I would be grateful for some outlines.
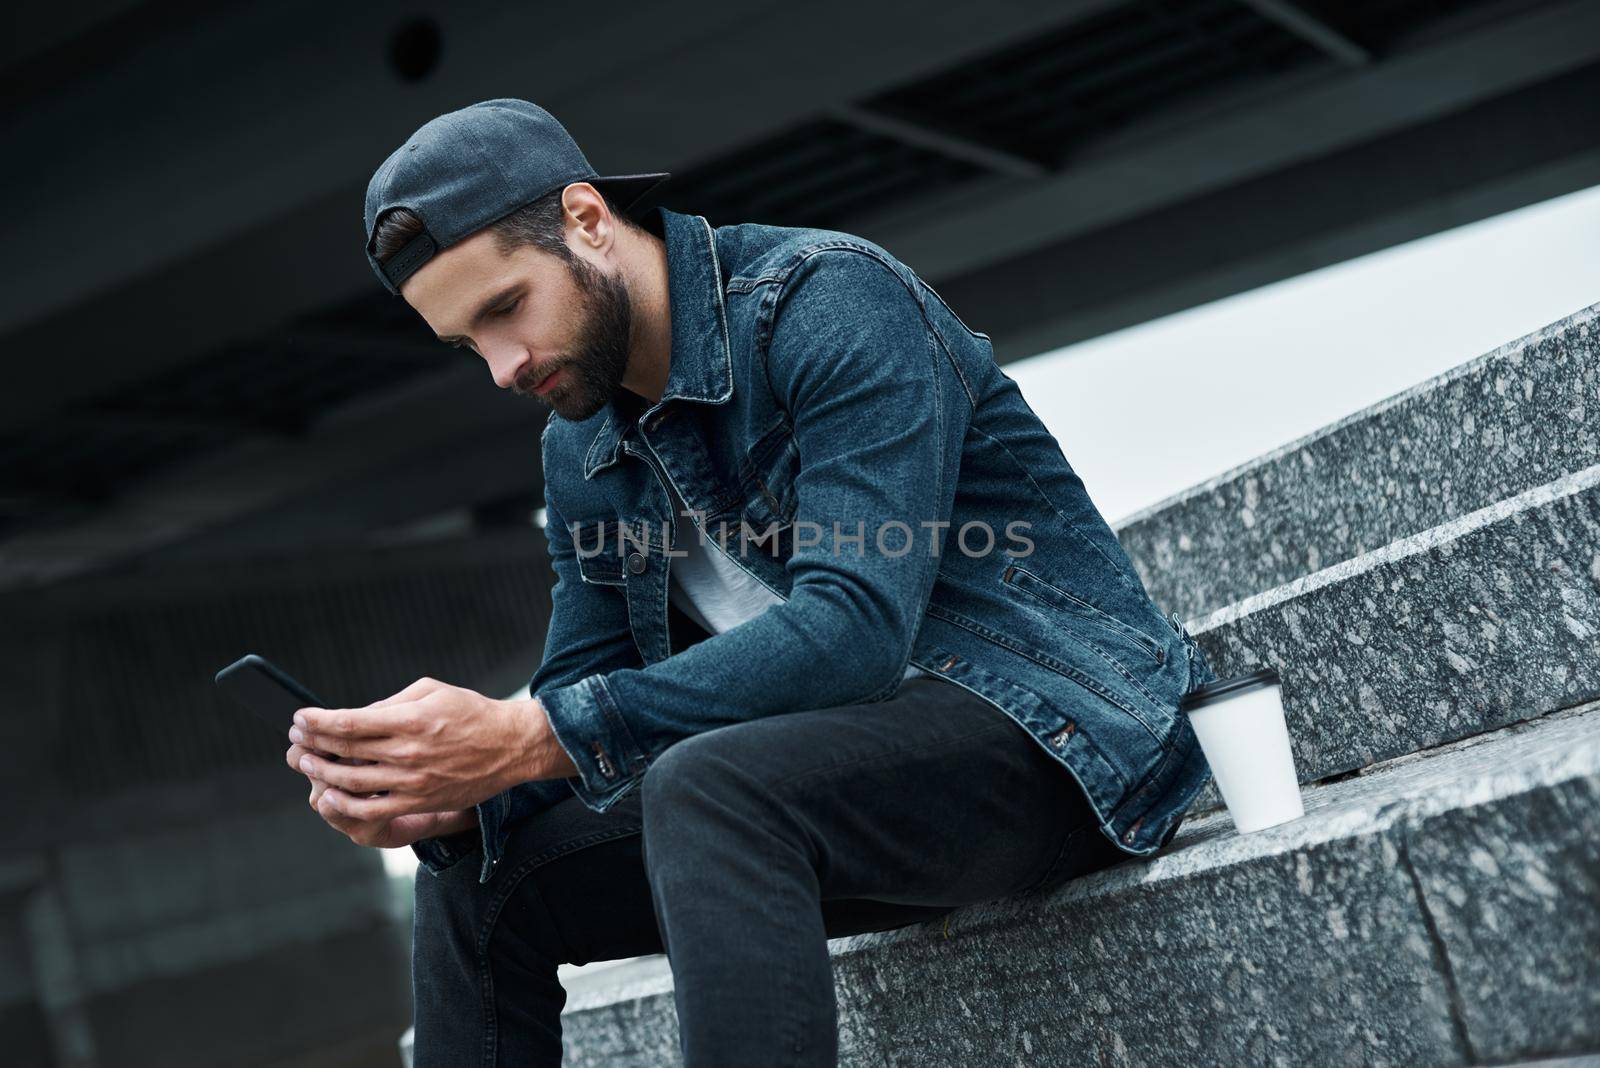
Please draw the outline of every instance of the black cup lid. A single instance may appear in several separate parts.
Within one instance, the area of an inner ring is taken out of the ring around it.
[[[1264,667],[1253,672],[1212,681],[1194,689],[1180,698],[1179,711],[1185,713],[1216,700],[1237,695],[1245,691],[1271,685],[1280,685],[1280,678],[1276,670],[1270,667]]]

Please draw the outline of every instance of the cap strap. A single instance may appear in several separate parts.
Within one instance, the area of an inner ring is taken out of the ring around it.
[[[397,290],[404,281],[437,252],[438,246],[432,236],[425,229],[409,241],[392,257],[382,265],[383,272],[389,281]]]

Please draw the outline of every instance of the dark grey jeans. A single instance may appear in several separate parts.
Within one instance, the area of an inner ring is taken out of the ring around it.
[[[661,754],[635,789],[602,814],[573,797],[515,826],[495,878],[481,885],[476,854],[437,874],[417,872],[413,962],[416,1067],[560,1064],[563,991],[556,966],[666,952],[670,960],[682,1048],[687,1066],[834,1065],[837,1057],[837,1015],[827,938],[932,920],[958,906],[1053,888],[1080,874],[1132,859],[1101,834],[1077,782],[1031,736],[994,707],[948,680],[911,678],[887,701],[780,715],[718,728],[683,740]]]

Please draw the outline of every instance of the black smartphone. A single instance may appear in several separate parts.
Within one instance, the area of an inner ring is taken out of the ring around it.
[[[328,708],[322,700],[289,674],[259,655],[248,654],[216,673],[215,683],[285,737],[297,710],[304,707]],[[312,751],[335,763],[368,764],[372,761],[342,757],[319,750]]]
[[[324,702],[286,672],[259,655],[248,654],[216,673],[215,683],[277,731],[286,734],[293,721],[294,712],[303,707],[327,707]]]

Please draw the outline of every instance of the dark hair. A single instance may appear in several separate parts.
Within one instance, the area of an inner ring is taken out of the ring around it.
[[[516,248],[531,245],[570,261],[574,257],[564,240],[565,218],[562,195],[566,186],[557,188],[485,227],[495,235],[496,248],[505,255]],[[394,208],[385,213],[376,223],[373,254],[380,264],[385,263],[423,229],[423,223],[415,213],[405,208]],[[625,227],[641,229],[608,195],[600,193],[614,218]]]

